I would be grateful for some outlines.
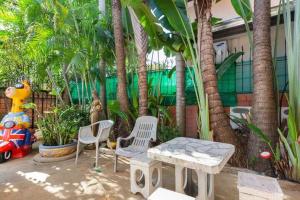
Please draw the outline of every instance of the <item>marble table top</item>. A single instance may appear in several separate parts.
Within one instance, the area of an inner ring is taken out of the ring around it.
[[[147,153],[149,158],[160,161],[189,168],[191,169],[200,170],[206,173],[212,174],[216,174],[220,172],[224,166],[228,161],[233,154],[235,150],[234,146],[230,144],[221,143],[204,140],[183,137],[179,137],[165,143],[149,149]]]

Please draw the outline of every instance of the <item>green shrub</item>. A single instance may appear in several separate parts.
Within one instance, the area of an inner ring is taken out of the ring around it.
[[[180,137],[181,135],[177,128],[175,127],[162,125],[158,127],[158,138],[161,143],[163,143],[173,139],[177,137]]]
[[[71,143],[73,139],[75,139],[77,135],[80,126],[88,125],[89,121],[89,113],[87,109],[83,109],[78,106],[65,106],[63,107],[55,107],[52,112],[47,113],[40,117],[37,122],[37,125],[43,136],[44,141],[44,145],[49,146],[63,145]]]

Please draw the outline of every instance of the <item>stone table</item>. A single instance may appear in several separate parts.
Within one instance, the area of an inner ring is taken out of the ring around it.
[[[152,159],[157,160],[175,165],[175,169],[176,191],[184,194],[184,183],[183,170],[187,168],[189,169],[193,169],[196,171],[198,178],[198,199],[209,200],[214,199],[214,180],[213,175],[219,173],[230,158],[233,154],[235,150],[234,146],[230,144],[221,143],[204,140],[183,137],[179,137],[174,139],[155,147],[148,150],[148,157]]]

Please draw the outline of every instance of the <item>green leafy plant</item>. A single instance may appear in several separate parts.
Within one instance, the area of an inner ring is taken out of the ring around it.
[[[247,119],[239,118],[232,116],[233,119],[232,119],[235,123],[240,124],[248,128],[251,132],[251,133],[255,134],[258,138],[268,145],[269,149],[271,152],[272,153],[274,162],[276,162],[280,161],[280,152],[278,148],[278,145],[276,149],[273,149],[272,145],[271,140],[261,129],[254,125],[251,121],[250,117],[249,115]],[[255,158],[251,158],[250,161],[254,159]]]
[[[110,141],[116,141],[116,140],[120,135],[123,136],[122,134],[123,134],[124,130],[121,130],[122,124],[124,121],[128,129],[130,125],[129,122],[129,118],[128,114],[127,114],[121,110],[120,104],[119,101],[115,100],[111,100],[113,101],[109,101],[107,107],[108,105],[108,118],[114,121],[115,123],[111,134],[110,135]],[[125,130],[126,133],[128,131],[126,130]]]
[[[226,58],[224,60],[221,64],[216,66],[217,68],[216,72],[217,72],[218,79],[222,78],[222,77],[230,67],[234,66],[233,65],[239,57],[243,55],[243,52],[239,52],[237,53],[233,53],[231,54]]]
[[[173,139],[177,137],[180,137],[181,135],[181,134],[176,127],[172,126],[162,125],[163,126],[159,126],[158,131],[158,135],[159,141],[163,143]]]
[[[286,168],[289,178],[296,181],[300,182],[300,144],[299,140],[300,130],[300,94],[299,90],[300,80],[300,71],[299,67],[300,63],[300,56],[299,58],[300,50],[300,0],[294,0],[294,26],[292,32],[292,18],[291,16],[292,10],[290,1],[283,0],[283,10],[285,33],[286,37],[287,49],[288,52],[287,57],[288,67],[289,89],[288,101],[289,105],[288,122],[288,132],[286,136],[282,131],[278,129],[279,135],[282,142],[286,151],[288,156],[288,160],[286,160],[286,164],[290,168]]]
[[[63,145],[71,143],[73,139],[75,139],[80,126],[88,125],[89,121],[89,114],[88,110],[82,110],[75,106],[66,106],[64,107],[56,107],[51,111],[46,113],[39,117],[37,121],[37,125],[43,136],[44,145],[49,146]]]
[[[108,102],[108,110],[109,118],[115,121],[116,121],[118,117],[127,122],[128,124],[128,118],[127,114],[121,111],[120,104],[117,100],[113,100]]]

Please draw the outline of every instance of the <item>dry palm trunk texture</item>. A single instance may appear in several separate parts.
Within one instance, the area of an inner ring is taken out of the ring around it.
[[[68,77],[67,72],[68,65],[66,64],[65,63],[63,67],[63,71],[62,73],[64,81],[65,81],[66,87],[67,96],[64,97],[68,97],[63,99],[66,99],[67,102],[65,103],[69,104],[69,103],[73,104],[72,98],[69,85],[69,81]]]
[[[100,100],[102,104],[103,108],[103,112],[100,114],[102,115],[101,118],[103,119],[107,119],[108,115],[107,110],[106,91],[106,65],[105,61],[103,57],[101,57],[100,60],[99,64],[100,80]],[[106,7],[105,0],[99,0],[98,3],[98,5],[100,13],[99,17],[100,19],[105,16],[106,12]]]
[[[137,49],[139,65],[138,68],[138,77],[139,97],[139,114],[140,116],[147,115],[148,111],[148,98],[147,77],[147,70],[146,61],[148,42],[148,38],[146,33],[140,23],[133,9],[129,8],[134,34],[136,49]]]
[[[253,23],[254,27],[253,34],[254,47],[253,56],[253,84],[254,82],[252,113],[253,119],[253,123],[271,138],[273,146],[278,141],[277,126],[277,120],[276,97],[274,89],[272,62],[270,31],[271,18],[270,11],[270,0],[255,0],[254,7],[254,19]],[[251,163],[256,171],[264,171],[271,168],[268,161],[259,159],[260,152],[269,150],[266,144],[259,139],[255,134],[251,134],[248,143],[248,159],[255,162]]]
[[[99,67],[100,77],[100,100],[102,104],[103,110],[102,118],[107,119],[107,108],[106,91],[106,72],[105,67],[106,69],[106,64],[104,60],[102,59],[100,59]]]
[[[203,77],[204,87],[205,92],[208,96],[209,111],[210,121],[210,125],[214,135],[214,140],[218,141],[232,144],[236,146],[236,154],[232,157],[231,163],[235,165],[241,165],[242,159],[242,155],[238,138],[230,126],[229,119],[225,113],[219,93],[217,85],[217,81],[216,70],[214,60],[213,37],[212,33],[211,18],[211,12],[212,0],[198,0],[197,8],[198,28],[198,47],[200,54],[200,63]]]
[[[112,0],[113,25],[114,27],[115,48],[116,52],[117,74],[118,83],[117,90],[117,96],[122,111],[127,113],[129,110],[129,104],[127,92],[126,87],[126,76],[125,55],[124,44],[123,29],[122,22],[121,5],[120,0]]]
[[[177,84],[176,91],[176,124],[179,130],[179,132],[185,135],[186,121],[186,116],[185,97],[185,63],[183,57],[181,53],[177,53],[176,56],[176,86]]]

